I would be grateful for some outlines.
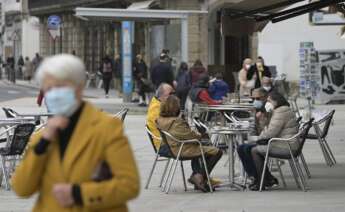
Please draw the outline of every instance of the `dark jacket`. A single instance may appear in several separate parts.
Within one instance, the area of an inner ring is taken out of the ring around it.
[[[187,97],[192,85],[191,80],[191,75],[189,71],[184,71],[186,72],[180,72],[176,80],[177,82],[176,93],[179,98],[180,98],[181,104],[180,103],[182,111],[184,108]]]
[[[190,71],[191,71],[191,77],[193,86],[199,79],[200,77],[201,76],[205,74],[207,74],[207,70],[202,66],[193,66]]]
[[[261,86],[261,82],[259,76],[259,72],[256,65],[253,65],[248,71],[247,76],[247,80],[252,80],[253,76],[255,75],[257,76],[255,84],[255,88],[260,88]],[[268,67],[267,66],[263,66],[264,70],[262,74],[262,77],[266,77],[264,76],[271,78],[272,76],[272,75]]]
[[[229,87],[227,83],[225,81],[221,80],[215,80],[210,86],[208,90],[212,99],[217,100],[222,100],[229,92]]]
[[[160,62],[159,64],[154,67],[153,67],[152,71],[151,76],[152,81],[156,88],[162,83],[167,83],[173,86],[174,77],[171,65],[167,62]]]
[[[146,80],[147,76],[147,66],[145,62],[146,61],[141,60],[141,61],[136,60],[133,64],[133,77],[138,80],[141,78],[145,78]]]

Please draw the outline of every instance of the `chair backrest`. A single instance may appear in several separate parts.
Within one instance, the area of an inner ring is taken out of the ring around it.
[[[9,118],[14,118],[18,115],[15,114],[17,113],[12,110],[13,109],[2,107],[4,108],[2,108],[5,113],[6,117]]]
[[[156,147],[154,143],[154,139],[162,140],[162,138],[160,137],[155,136],[152,132],[148,125],[146,125],[145,128],[148,136],[153,148],[155,153],[157,153],[159,151]]]
[[[309,132],[309,131],[313,125],[313,123],[314,119],[312,117],[309,121],[301,125],[303,126],[300,127],[299,134],[298,132],[299,136],[298,137],[300,145],[299,144],[299,149],[297,151],[297,155],[300,155],[302,151],[304,145],[308,134]]]
[[[329,129],[330,126],[334,115],[335,114],[335,110],[333,110],[326,115],[320,120],[318,122],[319,127],[320,125],[324,124],[323,129],[321,131],[321,138],[325,138],[327,136]]]
[[[8,144],[8,154],[11,155],[21,155],[25,149],[28,142],[31,136],[35,129],[35,125],[31,123],[26,123],[24,124],[20,124],[15,127],[14,132],[12,138]]]
[[[209,128],[201,121],[197,118],[193,118],[193,123],[194,121],[195,126],[197,129],[199,133],[204,134],[202,133],[207,133],[209,130]]]
[[[129,110],[128,108],[125,108],[123,109],[114,115],[114,117],[118,117],[120,120],[121,118],[121,120],[123,123]]]
[[[163,130],[161,130],[158,126],[157,128],[160,133],[162,141],[162,144],[166,145],[169,151],[169,155],[173,157],[174,158],[176,158],[176,156],[171,149],[171,148],[168,142],[168,137],[172,139],[176,139],[174,137],[167,132]]]

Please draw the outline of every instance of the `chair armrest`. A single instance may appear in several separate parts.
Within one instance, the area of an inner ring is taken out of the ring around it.
[[[177,142],[186,144],[189,143],[194,143],[201,144],[201,142],[197,139],[192,139],[190,140],[174,140]]]
[[[13,126],[6,129],[6,130],[1,133],[0,132],[0,136],[1,136],[7,133],[11,130],[15,128],[17,126]]]

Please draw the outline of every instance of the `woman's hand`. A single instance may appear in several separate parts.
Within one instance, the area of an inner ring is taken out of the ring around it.
[[[47,125],[46,126],[43,131],[42,136],[45,139],[49,141],[51,141],[55,139],[57,137],[59,130],[63,130],[66,129],[69,123],[69,122],[68,118],[59,116],[55,116],[53,117],[48,119]]]
[[[72,193],[72,185],[70,184],[55,184],[53,187],[53,195],[59,204],[63,207],[71,207],[74,203],[74,201]]]

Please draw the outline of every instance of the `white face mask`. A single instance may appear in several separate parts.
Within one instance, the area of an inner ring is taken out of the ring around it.
[[[58,88],[53,88],[47,92],[46,91],[45,98],[45,103],[49,112],[54,114],[68,117],[72,115],[78,108],[78,101],[77,101],[74,89],[69,87],[60,87]]]
[[[266,102],[265,107],[266,112],[271,113],[269,112],[273,112],[274,108],[274,105],[270,102]]]
[[[249,70],[251,66],[252,65],[246,64],[245,67],[248,71]]]
[[[270,86],[263,86],[263,87],[266,91],[270,91],[272,87]]]

